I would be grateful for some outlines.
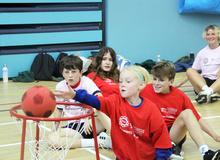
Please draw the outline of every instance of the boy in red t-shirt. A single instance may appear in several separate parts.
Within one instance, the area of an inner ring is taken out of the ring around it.
[[[160,62],[155,65],[152,69],[152,73],[153,79],[152,84],[149,84],[142,90],[141,95],[146,97],[156,104],[160,110],[169,130],[170,136],[172,141],[179,146],[178,150],[180,150],[184,141],[187,130],[198,147],[202,155],[204,160],[220,160],[220,151],[215,152],[210,150],[205,141],[202,135],[202,130],[212,137],[215,141],[220,142],[220,136],[215,133],[204,121],[200,116],[196,110],[188,97],[180,90],[172,86],[174,80],[175,74],[175,68],[173,64],[163,61],[165,62]],[[178,158],[181,159],[180,153],[176,153]]]

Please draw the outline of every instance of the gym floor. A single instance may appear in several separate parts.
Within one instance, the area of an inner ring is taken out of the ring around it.
[[[21,98],[24,92],[30,87],[36,85],[41,85],[46,86],[52,90],[54,90],[55,86],[57,82],[47,81],[43,81],[31,83],[15,83],[10,81],[6,84],[0,83],[0,88],[1,92],[0,97],[0,149],[1,160],[2,159],[18,160],[20,156],[20,149],[21,135],[19,131],[13,118],[11,118],[9,111],[10,108],[21,101]],[[194,103],[198,111],[202,116],[219,135],[220,133],[220,102],[214,102],[216,103],[208,104],[198,105]],[[95,154],[94,149],[90,148],[80,148],[78,149],[71,149],[68,154],[66,160],[95,160]],[[201,160],[202,158],[199,153],[198,149],[195,144],[192,140],[188,134],[187,136],[187,141],[183,144],[184,158],[186,160]],[[99,149],[102,160],[114,160],[115,158],[114,153],[110,150],[103,149]],[[216,142],[206,134],[204,132],[204,136],[207,142],[211,149],[215,150],[220,149],[220,143]],[[195,95],[190,84],[186,83],[185,85],[180,88],[191,97],[192,101],[194,102]],[[181,80],[185,77],[185,73],[178,73],[176,77],[175,83]],[[27,157],[29,155],[24,155]],[[26,151],[28,150],[26,147]]]

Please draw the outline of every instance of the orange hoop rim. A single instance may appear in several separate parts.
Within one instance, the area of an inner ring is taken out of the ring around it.
[[[16,113],[18,112],[16,111],[21,109],[21,104],[16,105],[10,109],[10,113],[12,117],[13,116],[17,118],[20,118],[25,120],[42,121],[56,121],[54,122],[64,121],[77,120],[83,118],[89,117],[93,115],[94,115],[94,111],[93,108],[87,105],[78,103],[68,102],[56,102],[56,105],[75,105],[80,106],[84,108],[88,109],[88,113],[83,114],[78,116],[66,117],[55,118],[49,117],[34,117],[25,115],[25,112],[24,114]]]

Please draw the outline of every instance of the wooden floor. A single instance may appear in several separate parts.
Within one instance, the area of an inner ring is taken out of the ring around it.
[[[13,119],[11,118],[8,110],[16,103],[20,102],[21,97],[25,90],[31,86],[38,85],[42,85],[46,86],[52,90],[54,89],[57,82],[49,82],[43,81],[45,82],[27,83],[16,83],[9,81],[9,84],[3,84],[0,80],[0,155],[0,159],[9,160],[19,160],[19,156],[21,135],[20,134]],[[196,106],[197,109],[200,113],[207,121],[213,128],[216,132],[220,134],[220,101],[212,104],[207,104]],[[86,149],[74,149],[70,150],[66,159],[69,160],[95,160],[94,150],[91,147]],[[202,159],[196,146],[188,134],[187,139],[183,146],[184,156],[184,160],[200,160]],[[100,149],[101,159],[104,160],[108,160],[115,159],[114,153],[110,150],[104,150]],[[211,139],[208,135],[204,134],[204,136],[210,148],[215,150],[220,148],[220,144]],[[188,83],[180,89],[184,90],[190,97],[194,101],[194,94],[191,87],[189,83]],[[176,80],[179,81],[185,76],[183,72],[182,74],[178,74]]]

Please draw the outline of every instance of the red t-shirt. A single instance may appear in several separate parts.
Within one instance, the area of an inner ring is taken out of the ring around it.
[[[147,99],[143,98],[142,104],[137,108],[130,105],[125,99],[118,95],[115,94],[108,97],[98,97],[100,101],[101,111],[110,117],[111,121],[111,135],[113,151],[118,158],[122,160],[155,160],[155,148],[166,149],[171,148],[171,143],[166,125],[162,117],[160,112],[156,106],[156,105]]]
[[[157,105],[157,106],[160,110],[165,121],[168,127],[171,127],[174,122],[181,112],[186,109],[191,109],[198,121],[200,118],[200,116],[194,107],[192,103],[189,98],[185,95],[186,94],[177,88],[171,86],[170,88],[170,92],[168,94],[156,93],[153,88],[152,84],[149,84],[142,90],[141,95],[142,96],[147,98]]]
[[[116,83],[111,79],[103,79],[97,75],[96,78],[95,75],[96,73],[94,72],[92,72],[87,75],[87,76],[94,81],[94,82],[101,91],[102,95],[105,97],[106,97],[112,94],[119,94],[119,88],[118,83]],[[95,79],[93,78],[95,77]]]

